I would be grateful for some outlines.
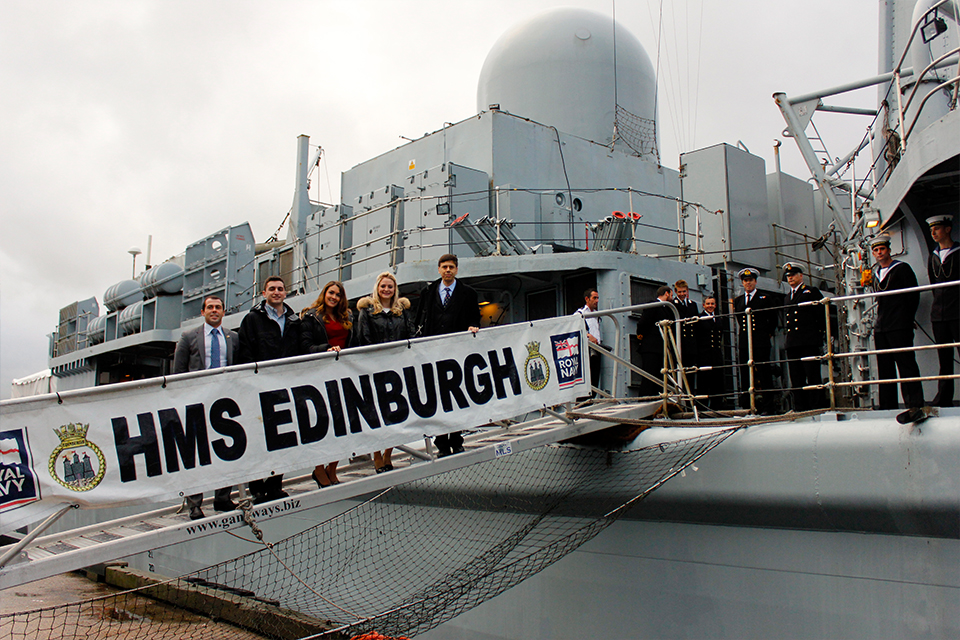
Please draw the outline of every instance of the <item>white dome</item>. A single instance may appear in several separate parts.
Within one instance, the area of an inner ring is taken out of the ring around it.
[[[487,110],[490,104],[499,104],[501,109],[555,127],[564,132],[608,145],[612,139],[616,103],[637,117],[653,122],[655,118],[655,73],[649,58],[637,38],[620,25],[616,25],[616,88],[615,92],[613,22],[610,17],[583,9],[563,8],[545,12],[509,30],[498,39],[485,60],[478,84],[477,111]]]

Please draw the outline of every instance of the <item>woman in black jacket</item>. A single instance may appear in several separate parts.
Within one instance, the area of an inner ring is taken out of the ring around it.
[[[372,295],[361,299],[358,303],[357,341],[359,345],[381,344],[398,340],[408,339],[414,336],[414,320],[410,308],[410,303],[407,298],[399,297],[396,279],[392,273],[384,272],[378,276]],[[374,452],[374,461],[377,473],[393,470],[391,459],[392,449],[389,448],[382,452]]]
[[[319,353],[331,351],[338,352],[342,349],[355,346],[355,335],[351,312],[347,305],[347,299],[342,282],[330,281],[324,287],[315,302],[301,311],[301,340],[300,345],[302,353]],[[320,488],[340,483],[336,474],[338,460],[325,465],[317,465],[312,476]]]

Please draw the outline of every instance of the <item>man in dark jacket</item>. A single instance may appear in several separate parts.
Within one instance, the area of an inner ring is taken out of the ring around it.
[[[696,323],[683,323],[681,327],[681,353],[683,365],[687,367],[698,364]],[[699,316],[699,311],[696,303],[689,299],[689,288],[687,282],[681,279],[674,283],[674,290],[675,298],[673,302],[677,309],[681,320]],[[695,377],[689,374],[691,384],[695,383]]]
[[[753,360],[755,364],[755,385],[757,392],[765,391],[766,395],[760,394],[757,409],[763,413],[769,412],[773,404],[772,396],[773,376],[770,363],[771,347],[771,339],[776,328],[777,316],[774,309],[777,305],[770,297],[757,290],[758,270],[745,268],[738,273],[745,292],[730,302],[739,327],[738,356],[742,408],[750,409],[749,391],[750,384],[750,371],[748,366],[751,335],[753,347]],[[745,313],[747,309],[751,310],[750,316]]]
[[[452,254],[444,254],[438,260],[438,271],[441,277],[423,289],[420,295],[416,320],[416,325],[419,336],[435,336],[467,331],[475,333],[480,329],[480,314],[477,292],[464,283],[457,280],[458,268],[458,257]],[[459,431],[435,437],[435,441],[440,457],[463,451],[463,439]]]
[[[278,276],[269,276],[266,281],[263,293],[264,300],[254,306],[243,319],[239,331],[239,346],[237,360],[238,364],[264,361],[300,355],[300,333],[301,321],[297,314],[284,303],[286,291],[283,279]],[[255,504],[287,497],[287,493],[282,490],[282,474],[276,474],[267,478],[250,482],[249,487]]]
[[[666,320],[676,320],[675,316],[666,305],[644,309],[637,325],[637,337],[639,341],[641,360],[641,368],[656,380],[663,380],[664,354],[665,346],[661,327],[657,323]],[[641,382],[639,394],[644,397],[659,395],[662,391],[662,385],[644,377]],[[668,286],[661,286],[657,291],[656,297],[658,301],[670,303],[672,299],[672,289]],[[668,329],[673,332],[673,325]]]
[[[788,262],[783,265],[785,277],[791,289],[785,300],[784,320],[786,349],[790,380],[797,411],[805,411],[822,407],[824,398],[823,391],[803,390],[802,386],[822,385],[821,361],[803,361],[802,357],[821,356],[825,333],[825,320],[823,307],[819,305],[799,306],[804,303],[823,299],[821,292],[816,288],[803,284],[803,268],[798,262]]]
[[[914,323],[920,297],[919,292],[877,297],[877,314],[874,329],[874,341],[877,349],[911,348],[914,344]],[[890,248],[891,237],[882,233],[871,242],[872,253],[878,264],[873,279],[875,291],[886,291],[909,288],[918,286],[915,274],[909,265],[892,258]],[[895,380],[899,378],[917,378],[920,374],[914,352],[908,350],[895,353],[877,354],[878,380]],[[901,392],[907,411],[897,417],[900,422],[912,422],[922,417],[923,395],[921,382],[900,382]],[[879,409],[894,409],[898,407],[896,384],[881,384],[878,391]]]
[[[705,371],[701,370],[697,374],[697,394],[710,396],[704,403],[710,409],[722,409],[725,403],[726,388],[724,382],[724,372],[721,368],[724,364],[723,342],[727,329],[727,317],[716,316],[717,302],[716,296],[707,296],[703,301],[703,310],[699,317],[699,321],[695,324],[697,341],[697,363],[699,367],[715,367]]]
[[[931,284],[947,282],[958,282],[957,286],[933,290],[933,302],[931,308],[931,322],[935,341],[938,345],[960,342],[960,245],[952,239],[953,218],[949,215],[938,215],[927,219],[933,240],[937,245],[931,253],[928,262],[928,275]],[[938,380],[938,391],[933,404],[940,407],[948,407],[953,406],[955,379]],[[953,348],[943,348],[938,350],[939,366],[939,376],[952,375],[954,371]],[[959,355],[960,347],[956,347]]]

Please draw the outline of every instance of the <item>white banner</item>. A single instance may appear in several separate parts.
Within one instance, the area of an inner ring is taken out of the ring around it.
[[[590,392],[584,323],[581,316],[568,316],[465,333],[342,351],[338,357],[332,353],[178,375],[0,403],[0,533],[23,525],[55,503],[75,503],[87,507],[117,506],[162,501],[320,464],[480,425],[569,401]]]

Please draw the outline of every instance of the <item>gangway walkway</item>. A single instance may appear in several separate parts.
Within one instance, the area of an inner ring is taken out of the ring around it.
[[[283,487],[290,497],[253,506],[247,512],[239,510],[221,513],[197,520],[190,520],[187,514],[173,506],[37,538],[14,553],[15,545],[2,548],[5,563],[0,570],[0,590],[70,571],[248,526],[246,512],[259,527],[272,520],[346,500],[356,499],[409,482],[422,479],[606,429],[619,420],[630,421],[650,417],[660,406],[660,402],[640,403],[603,402],[578,410],[575,419],[556,413],[508,426],[483,428],[466,437],[463,453],[436,459],[427,448],[403,448],[407,455],[394,455],[394,471],[377,475],[371,463],[360,463],[343,467],[337,472],[342,484],[318,489],[309,475],[292,478]]]

